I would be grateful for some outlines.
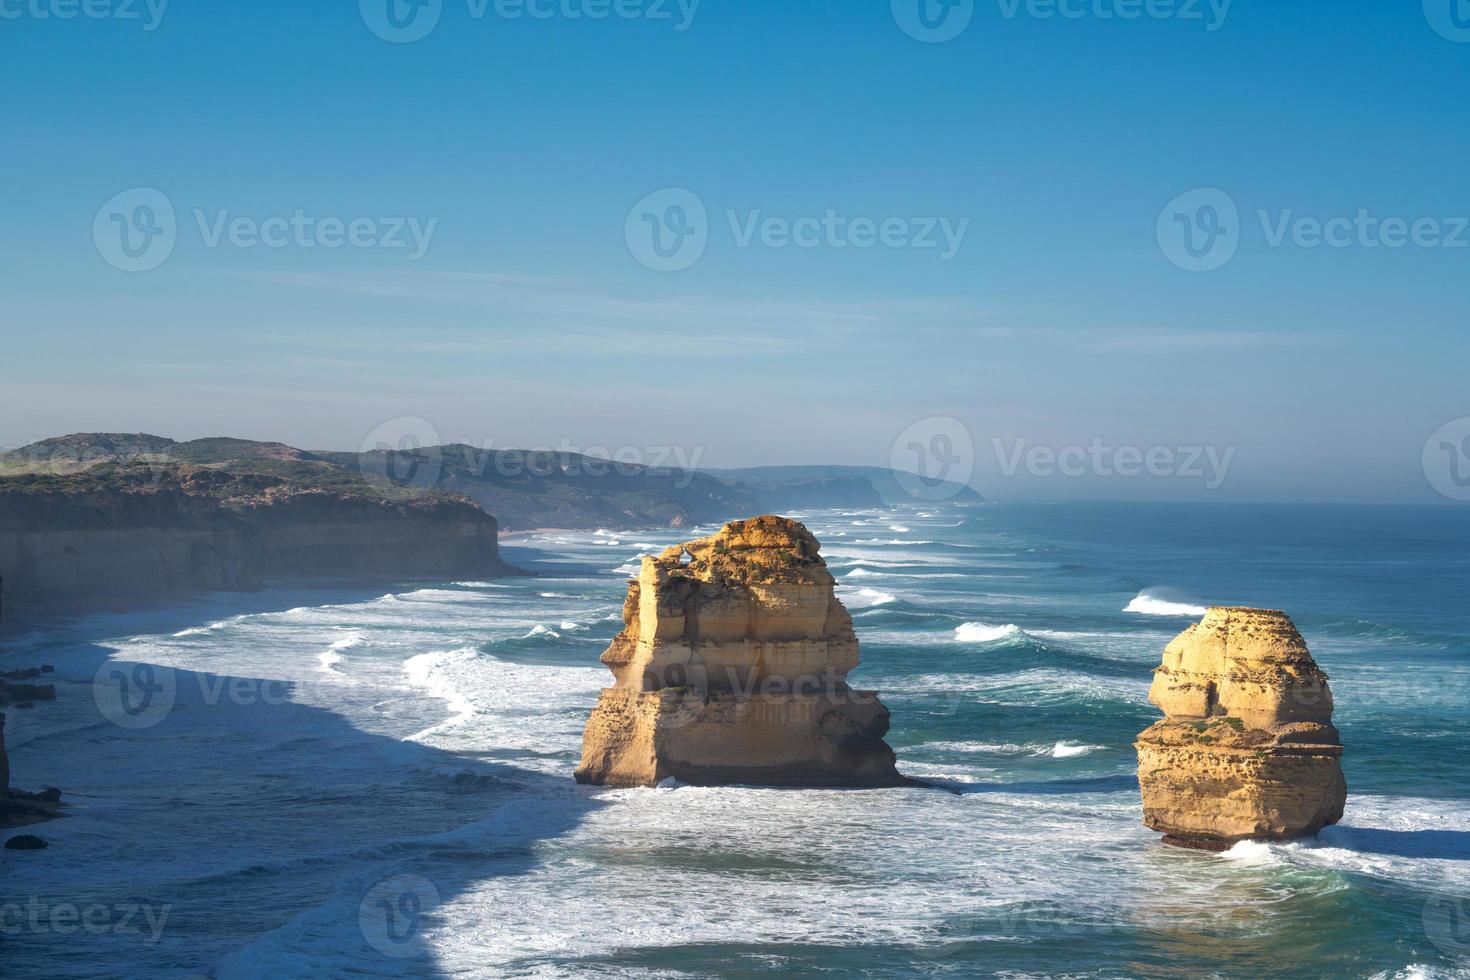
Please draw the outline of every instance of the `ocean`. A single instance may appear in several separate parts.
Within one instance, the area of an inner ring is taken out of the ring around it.
[[[0,851],[0,973],[7,977],[717,977],[784,971],[811,976],[1470,977],[1470,511],[1452,508],[1043,504],[927,505],[880,511],[804,513],[852,611],[864,659],[852,680],[881,693],[901,771],[943,787],[853,791],[686,787],[610,791],[573,783],[583,721],[610,675],[597,659],[614,632],[637,556],[712,530],[544,532],[506,540],[505,559],[538,573],[529,578],[276,588],[2,634],[0,668],[55,664],[59,701],[7,712],[13,783],[62,787],[72,815],[33,829],[52,845],[43,852]],[[1212,603],[1286,609],[1332,680],[1350,795],[1345,819],[1313,841],[1242,844],[1220,855],[1167,848],[1142,825],[1132,739],[1160,715],[1146,696],[1162,647]]]

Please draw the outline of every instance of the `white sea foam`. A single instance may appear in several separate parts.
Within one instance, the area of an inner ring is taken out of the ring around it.
[[[1017,754],[1035,751],[1036,747],[1011,743],[987,743],[971,741],[933,741],[924,743],[918,747],[953,752],[978,753],[994,753]]]
[[[1205,607],[1189,603],[1159,599],[1146,592],[1141,592],[1124,608],[1124,612],[1146,615],[1180,617],[1196,617],[1205,615],[1207,611]]]
[[[986,643],[1022,634],[1022,630],[1014,624],[1008,624],[1001,626],[993,626],[979,622],[966,622],[954,629],[956,642],[977,643]]]
[[[893,524],[888,526],[890,530],[900,533],[908,533],[911,529],[906,526],[898,524]]]
[[[221,621],[208,624],[204,626],[187,628],[171,635],[176,638],[184,638],[195,636],[207,635],[226,626],[227,622]]]
[[[361,631],[348,631],[347,635],[331,643],[326,651],[319,654],[318,658],[321,668],[326,671],[337,674],[341,673],[340,667],[346,660],[343,651],[359,647],[363,645],[365,641]]]
[[[1279,855],[1273,850],[1273,845],[1265,842],[1245,840],[1238,842],[1226,851],[1219,854],[1222,859],[1247,865],[1264,865],[1277,863],[1280,859]]]
[[[458,725],[475,713],[475,708],[456,685],[453,676],[456,670],[477,658],[478,654],[474,648],[462,648],[457,650],[434,652],[416,655],[404,662],[403,669],[411,684],[424,689],[431,696],[445,701],[452,714],[450,719],[414,734],[409,740],[418,741],[442,729]]]
[[[843,600],[846,605],[857,609],[870,608],[894,602],[897,598],[895,595],[872,588],[863,588],[843,595]]]
[[[327,829],[260,819],[255,805],[213,809],[219,793],[197,794],[199,811],[217,816],[193,841],[160,850],[158,825],[115,819],[117,808],[84,807],[46,833],[90,860],[6,867],[15,893],[83,894],[119,878],[187,883],[204,911],[240,888],[227,872],[259,864],[293,912],[261,936],[242,929],[218,976],[397,975],[405,968],[364,946],[359,907],[368,888],[399,874],[424,875],[443,899],[422,924],[426,956],[408,968],[438,975],[565,975],[594,964],[612,974],[669,970],[658,950],[698,943],[741,945],[753,961],[779,963],[785,949],[815,943],[872,951],[876,969],[904,973],[902,951],[944,940],[949,922],[992,922],[997,909],[1046,908],[1060,921],[1105,921],[1163,936],[1185,918],[1202,934],[1234,935],[1242,922],[1267,934],[1301,909],[1272,900],[1333,882],[1360,890],[1362,874],[1432,892],[1463,881],[1470,811],[1438,799],[1353,795],[1344,822],[1313,841],[1241,847],[1206,876],[1188,866],[1221,858],[1162,850],[1137,818],[1137,791],[1121,777],[1071,793],[1063,775],[1122,776],[1121,752],[1083,742],[1091,730],[1066,723],[1006,733],[1024,743],[963,741],[978,730],[951,716],[921,729],[947,740],[912,745],[914,712],[894,710],[902,771],[949,782],[960,794],[900,789],[863,793],[682,786],[674,792],[580,788],[570,781],[588,712],[611,677],[589,650],[555,640],[525,664],[515,641],[538,626],[566,633],[570,622],[617,622],[624,589],[605,549],[580,532],[537,558],[566,561],[568,577],[484,584],[508,592],[425,590],[369,603],[302,595],[290,612],[254,613],[224,630],[175,640],[172,629],[237,612],[229,604],[154,628],[129,619],[115,657],[248,677],[315,675],[320,711],[271,714],[269,704],[228,712],[176,712],[170,725],[235,723],[267,730],[296,719],[280,736],[301,743],[288,755],[243,755],[224,738],[172,738],[167,753],[141,753],[115,739],[97,740],[82,760],[66,739],[53,749],[34,739],[26,759],[35,771],[140,811],[172,768],[191,774],[228,770],[233,759],[265,758],[282,799],[351,793],[361,771],[381,812],[359,828],[351,818]],[[1168,620],[1134,620],[1134,631],[1050,634],[1138,660],[1137,677],[1113,678],[1044,666],[997,676],[966,673],[988,658],[957,644],[960,619],[1042,622],[1059,599],[1029,577],[1046,573],[1016,562],[1014,576],[965,593],[912,589],[933,619],[860,631],[898,649],[868,658],[873,687],[909,695],[908,705],[1014,704],[1016,719],[1036,719],[1038,707],[1087,696],[1146,705],[1147,675]],[[456,777],[491,819],[466,824],[445,814],[441,837],[488,861],[410,847],[440,796],[432,784],[383,795],[375,784],[424,771]],[[855,556],[906,557],[906,574],[960,552],[853,547],[847,567],[883,572],[889,565]],[[96,711],[84,694],[10,720],[24,727],[55,717],[90,726]],[[961,952],[948,961],[958,972],[986,972],[1024,951],[1021,942]],[[347,672],[333,681],[316,672],[327,643],[357,633],[364,643],[337,651]],[[144,767],[139,777],[88,784],[97,755]],[[77,973],[108,972],[110,945],[91,955],[77,935]],[[525,772],[490,792],[469,772],[487,758],[496,772]],[[631,923],[616,955],[606,952],[607,916]],[[1394,965],[1384,979],[1448,976],[1437,967]],[[1107,630],[1073,607],[1062,628]],[[906,674],[905,652],[935,658],[918,678]],[[504,658],[474,651],[493,638],[511,638]],[[860,576],[843,586],[856,608],[867,601]],[[726,833],[718,856],[706,854],[712,825]],[[825,874],[883,868],[884,888],[872,888],[867,873]],[[1127,972],[1100,943],[1102,971]],[[1361,704],[1380,696],[1363,674]],[[1211,965],[1179,955],[1182,973]],[[379,757],[406,765],[403,773],[381,771]],[[156,964],[139,945],[140,975]],[[393,741],[422,728],[413,745]]]
[[[845,578],[854,578],[867,577],[882,574],[866,568],[860,567],[855,567],[844,575]]]
[[[955,753],[976,754],[1022,755],[1062,759],[1086,755],[1103,747],[1070,741],[1061,741],[1054,743],[990,743],[971,741],[934,741],[923,743],[919,748]]]

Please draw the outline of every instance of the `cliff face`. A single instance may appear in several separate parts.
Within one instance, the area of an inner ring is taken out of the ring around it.
[[[1284,613],[1259,609],[1211,608],[1200,623],[1189,628],[1167,646],[1150,691],[1150,699],[1167,717],[1140,734],[1137,745],[1145,825],[1166,835],[1167,842],[1219,850],[1243,839],[1280,839],[1313,834],[1342,817],[1347,792],[1340,766],[1342,750],[1337,730],[1331,723],[1333,704],[1327,681],[1292,622]]]
[[[435,496],[401,499],[374,495],[366,489],[303,486],[269,476],[246,477],[185,468],[163,472],[122,471],[54,479],[17,477],[0,480],[0,574],[4,580],[4,609],[8,614],[168,596],[195,590],[249,589],[273,578],[315,575],[433,576],[501,573],[495,520],[467,501]]]
[[[819,555],[816,537],[796,521],[769,516],[728,524],[715,536],[672,548],[644,561],[639,579],[631,582],[624,608],[625,626],[601,658],[615,676],[615,685],[603,691],[586,727],[578,782],[622,786],[650,786],[670,777],[691,784],[751,783],[773,785],[890,786],[903,784],[892,751],[883,740],[890,714],[873,693],[849,688],[845,676],[859,663],[858,645],[850,617],[834,593],[834,581]]]

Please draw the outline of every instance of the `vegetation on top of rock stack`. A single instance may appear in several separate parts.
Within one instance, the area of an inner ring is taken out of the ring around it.
[[[805,526],[791,519],[770,515],[728,523],[714,536],[665,549],[654,561],[669,569],[671,576],[680,574],[707,582],[780,583],[811,583],[830,586],[834,580],[819,555],[820,543]]]

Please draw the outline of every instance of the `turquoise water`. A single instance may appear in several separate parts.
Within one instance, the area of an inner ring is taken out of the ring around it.
[[[780,969],[809,975],[1438,977],[1470,975],[1470,615],[1470,513],[1457,509],[1087,505],[936,506],[880,512],[805,514],[839,580],[863,645],[857,682],[878,689],[891,712],[900,768],[950,790],[810,791],[685,787],[608,791],[573,784],[583,720],[609,675],[596,659],[613,633],[636,556],[689,536],[687,531],[540,534],[507,542],[506,555],[538,578],[267,591],[35,629],[5,638],[0,667],[54,662],[61,677],[59,702],[11,714],[7,732],[18,785],[58,784],[77,805],[70,818],[42,826],[47,852],[0,852],[0,972],[7,976],[732,976]],[[1344,822],[1310,843],[1242,845],[1221,856],[1166,849],[1140,824],[1131,739],[1158,716],[1145,697],[1163,645],[1206,603],[1266,605],[1290,611],[1332,681],[1351,797]],[[118,714],[123,682],[168,688],[142,714]]]

